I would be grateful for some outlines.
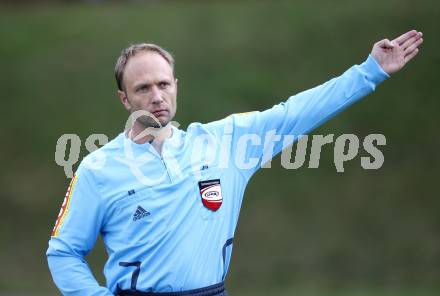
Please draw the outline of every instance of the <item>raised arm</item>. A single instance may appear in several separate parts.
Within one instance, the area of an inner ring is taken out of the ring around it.
[[[284,136],[289,135],[296,136],[292,141],[297,141],[297,136],[307,134],[358,100],[372,92],[378,85],[392,74],[400,70],[417,54],[419,45],[423,42],[422,33],[412,30],[391,41],[384,39],[374,44],[372,51],[367,60],[362,64],[353,66],[341,75],[330,80],[325,83],[291,97],[286,101],[276,105],[269,109],[262,112],[254,112],[234,115],[226,120],[233,120],[234,133],[232,154],[241,153],[246,155],[246,159],[259,160],[256,166],[251,169],[242,170],[249,178],[259,167],[263,163],[280,152],[284,148],[293,142],[283,141]],[[253,134],[259,136],[260,141],[247,142],[244,153],[240,140],[243,135]],[[273,141],[275,145],[266,145],[267,133],[272,132],[281,137],[269,136]]]

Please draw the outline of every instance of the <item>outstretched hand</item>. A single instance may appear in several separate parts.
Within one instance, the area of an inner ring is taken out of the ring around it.
[[[381,66],[383,70],[389,74],[395,73],[402,69],[408,62],[416,56],[419,50],[418,48],[423,42],[422,33],[415,30],[413,30],[403,34],[395,39],[391,41],[387,39],[384,39],[374,44],[371,54]]]

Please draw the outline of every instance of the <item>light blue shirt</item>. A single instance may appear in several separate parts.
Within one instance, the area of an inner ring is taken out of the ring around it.
[[[70,185],[47,250],[48,262],[55,283],[64,295],[113,295],[117,288],[159,292],[183,291],[207,286],[224,281],[231,256],[234,233],[238,219],[244,191],[249,179],[262,164],[280,152],[288,143],[276,139],[273,135],[304,135],[369,93],[388,76],[371,56],[363,64],[354,66],[340,76],[312,89],[300,93],[265,111],[235,114],[224,119],[206,124],[194,123],[189,126],[186,132],[174,127],[172,136],[164,142],[161,155],[149,144],[135,144],[122,133],[98,150],[90,154],[82,161]],[[93,247],[99,234],[101,234],[109,257],[104,268],[106,287],[98,286],[84,258]]]

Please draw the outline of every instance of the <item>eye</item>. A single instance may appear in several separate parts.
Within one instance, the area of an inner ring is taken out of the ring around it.
[[[143,86],[139,86],[136,90],[136,92],[144,92],[148,90],[148,85],[141,85]]]
[[[170,84],[169,82],[163,81],[159,83],[159,87],[162,89],[163,89],[167,88]]]

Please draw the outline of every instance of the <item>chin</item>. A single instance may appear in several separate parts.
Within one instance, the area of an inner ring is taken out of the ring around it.
[[[163,127],[163,120],[161,120],[157,118],[154,119],[148,116],[143,117],[143,115],[136,120],[145,128],[149,128],[151,127],[155,128],[159,128]]]
[[[159,123],[160,123],[161,127],[164,127],[169,124],[171,120],[168,118],[166,119],[158,119]]]

